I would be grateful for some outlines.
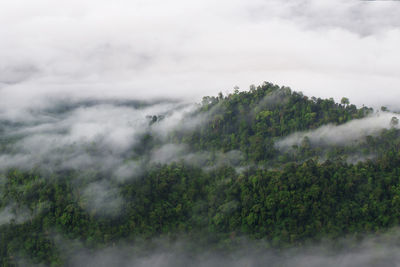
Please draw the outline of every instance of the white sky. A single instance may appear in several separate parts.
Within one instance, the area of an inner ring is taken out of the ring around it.
[[[176,97],[199,101],[202,96],[230,91],[237,85],[242,89],[247,89],[250,84],[260,84],[267,81],[289,86],[308,95],[340,98],[345,95],[355,104],[399,106],[400,84],[400,1],[312,0],[221,0],[217,1],[149,0],[2,0],[0,4],[0,92],[0,112],[10,108],[20,108],[43,103],[46,97],[114,97],[131,98]]]

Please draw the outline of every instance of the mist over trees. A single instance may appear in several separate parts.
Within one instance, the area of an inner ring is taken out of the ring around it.
[[[211,250],[222,255],[242,248],[247,242],[261,247],[261,251],[281,250],[286,247],[294,248],[311,243],[350,237],[362,239],[363,235],[381,233],[399,225],[400,211],[400,132],[397,115],[386,110],[376,111],[365,106],[358,108],[345,97],[338,104],[332,99],[309,97],[288,88],[266,82],[247,91],[235,90],[232,94],[204,97],[200,104],[161,100],[152,102],[119,100],[77,101],[62,102],[32,110],[30,116],[17,117],[4,113],[0,121],[0,265],[7,266],[42,264],[52,266],[79,266],[80,259],[72,256],[80,251],[84,258],[99,257],[99,251],[113,251],[113,247],[128,247],[140,256],[126,262],[141,265],[136,261],[154,249],[152,242],[157,239],[172,245],[187,239],[188,249],[179,260],[183,263],[194,259],[201,264],[198,257]],[[249,262],[256,267],[257,261]]]

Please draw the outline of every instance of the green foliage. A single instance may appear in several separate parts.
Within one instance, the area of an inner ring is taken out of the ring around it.
[[[336,104],[333,99],[308,98],[301,93],[293,92],[287,87],[281,87],[267,82],[260,86],[252,86],[250,90],[241,92],[237,90],[232,94],[225,96],[203,98],[200,112],[193,114],[193,118],[200,115],[206,116],[206,121],[190,132],[177,132],[170,139],[176,142],[187,143],[195,150],[220,150],[224,151],[239,150],[245,154],[248,161],[269,161],[279,154],[273,147],[274,140],[295,132],[314,129],[326,124],[342,124],[354,119],[361,119],[374,111],[365,107],[358,109],[354,105],[350,105],[345,97],[345,105]]]
[[[359,109],[345,101],[341,105],[330,99],[309,98],[288,88],[266,83],[261,86],[251,88],[249,92],[236,92],[226,96],[204,97],[199,109],[189,119],[201,116],[206,118],[204,123],[190,131],[176,131],[169,137],[171,142],[187,144],[194,151],[221,151],[240,150],[246,157],[238,166],[220,165],[204,169],[182,162],[153,166],[137,179],[128,180],[115,186],[119,195],[123,200],[122,211],[116,216],[100,216],[87,209],[81,190],[93,181],[107,179],[106,174],[90,170],[54,172],[46,175],[38,169],[30,171],[8,170],[0,180],[0,212],[7,207],[23,211],[23,218],[16,217],[0,225],[0,266],[16,266],[19,259],[30,259],[32,263],[40,263],[56,266],[68,263],[56,243],[57,236],[67,240],[77,240],[92,248],[102,247],[121,241],[132,241],[157,237],[186,235],[194,237],[201,243],[217,243],[228,244],[243,235],[253,238],[271,240],[274,245],[301,244],[307,240],[317,240],[324,237],[339,237],[347,234],[380,231],[399,224],[400,212],[400,131],[396,129],[396,121],[392,120],[392,129],[384,130],[379,137],[368,136],[359,143],[344,146],[314,147],[307,137],[297,146],[286,152],[278,152],[273,145],[277,139],[298,131],[313,129],[329,123],[340,124],[367,116],[373,110],[364,107]],[[147,133],[135,149],[141,153],[155,146],[155,138]],[[374,160],[363,160],[354,164],[349,163],[348,156],[354,154],[364,158],[374,154]],[[163,118],[154,116],[148,119],[153,125]],[[74,179],[79,176],[92,179]],[[6,144],[0,149],[10,149]],[[319,161],[323,156],[328,160]]]

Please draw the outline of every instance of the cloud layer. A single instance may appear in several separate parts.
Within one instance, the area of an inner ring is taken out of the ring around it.
[[[259,84],[265,80],[289,86],[311,95],[338,98],[346,96],[358,104],[377,105],[385,104],[398,105],[396,100],[400,95],[400,55],[397,50],[400,45],[399,1],[317,0],[263,1],[259,0],[205,1],[117,0],[112,3],[104,0],[70,1],[57,1],[43,0],[35,1],[17,0],[0,2],[0,23],[8,26],[0,28],[0,111],[42,104],[53,98],[67,97],[84,98],[137,98],[172,97],[198,99],[202,96],[228,90],[237,85],[246,89],[250,83]]]
[[[393,229],[386,233],[373,236],[365,236],[359,240],[352,238],[338,239],[335,243],[322,241],[318,244],[308,244],[301,247],[283,248],[279,250],[267,248],[267,244],[260,241],[254,241],[236,240],[231,251],[205,249],[191,242],[180,240],[172,242],[163,240],[153,241],[149,246],[150,250],[142,249],[140,245],[132,246],[126,245],[122,246],[118,245],[102,249],[87,250],[80,243],[68,241],[59,244],[60,248],[68,247],[62,250],[69,266],[139,266],[167,267],[172,266],[202,266],[206,267],[229,266],[313,266],[343,266],[347,267],[356,266],[397,266],[400,259],[398,253],[399,229]]]
[[[353,120],[347,123],[340,125],[333,125],[331,124],[322,126],[315,130],[302,132],[297,132],[286,137],[276,142],[275,146],[279,149],[284,150],[289,149],[295,145],[300,146],[306,136],[312,145],[346,145],[361,141],[367,136],[378,136],[383,129],[387,129],[391,127],[391,119],[397,115],[397,114],[386,112],[382,113],[377,113],[362,119]]]

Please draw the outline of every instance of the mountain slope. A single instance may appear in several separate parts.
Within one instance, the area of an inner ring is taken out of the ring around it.
[[[98,136],[90,142],[61,145],[50,154],[38,154],[32,168],[16,165],[3,167],[0,188],[0,264],[12,267],[22,259],[28,259],[34,263],[61,265],[68,264],[68,257],[60,246],[58,239],[78,240],[86,247],[93,249],[123,242],[137,242],[167,236],[173,239],[183,236],[196,242],[199,246],[232,247],[243,237],[266,240],[274,246],[302,244],[308,240],[317,240],[328,237],[335,238],[351,234],[381,231],[399,225],[400,211],[400,132],[392,113],[376,113],[365,107],[358,109],[344,100],[342,105],[333,101],[306,97],[287,88],[266,83],[247,92],[236,92],[227,96],[205,97],[200,105],[182,112],[180,119],[176,122],[178,108],[135,110],[146,124],[137,124],[144,129],[134,136],[138,140],[119,150],[115,150],[115,144],[108,146],[109,135]],[[20,144],[26,144],[26,136],[15,136],[14,142],[3,142],[2,155],[3,162],[20,153]],[[19,132],[3,123],[3,139],[13,137],[10,133]],[[351,130],[352,135],[346,138],[335,139],[331,135]],[[64,117],[75,111],[60,109],[53,118]],[[71,155],[85,161],[72,165]],[[89,108],[77,105],[76,109],[80,112]],[[114,157],[113,165],[106,160]]]

